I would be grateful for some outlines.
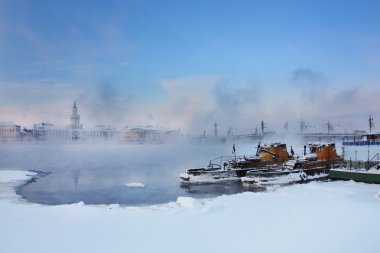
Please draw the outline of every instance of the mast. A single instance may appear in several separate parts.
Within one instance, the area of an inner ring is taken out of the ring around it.
[[[370,134],[372,132],[372,128],[374,128],[373,118],[370,114],[369,116],[369,124]]]
[[[288,131],[288,126],[289,128],[288,121],[286,121],[284,125],[285,132],[287,133]]]
[[[327,125],[328,134],[330,134],[330,132],[334,131],[334,128],[332,124],[331,124],[328,120]]]
[[[306,125],[303,119],[301,119],[300,125],[301,135],[302,135],[304,130],[306,129]]]

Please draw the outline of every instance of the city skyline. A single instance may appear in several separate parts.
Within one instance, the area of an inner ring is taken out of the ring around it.
[[[81,115],[86,125],[108,124],[120,127],[124,124],[156,125],[182,129],[187,132],[202,133],[204,129],[212,129],[213,122],[218,122],[222,132],[226,132],[229,127],[245,129],[258,127],[263,119],[272,131],[280,131],[286,121],[294,132],[298,130],[301,118],[321,132],[328,121],[342,130],[368,129],[367,119],[370,114],[374,117],[375,131],[380,114],[380,61],[379,1],[348,1],[344,4],[328,1],[270,1],[266,2],[250,1],[229,2],[211,1],[202,2],[152,1],[77,1],[52,2],[46,1],[2,1],[0,7],[0,121],[11,121],[29,127],[38,122],[49,122],[66,126],[68,111],[74,100],[80,103]]]
[[[278,133],[282,134],[286,133],[291,134],[301,133],[300,134],[306,133],[310,134],[317,133],[337,134],[352,133],[375,133],[371,130],[375,128],[373,115],[369,115],[368,124],[369,132],[365,129],[356,129],[352,132],[347,131],[347,129],[342,130],[343,126],[337,125],[339,126],[334,125],[329,121],[320,125],[320,127],[314,122],[305,122],[302,118],[298,123],[298,130],[294,131],[295,128],[289,132],[289,123],[287,120]],[[81,118],[78,113],[79,111],[75,99],[72,106],[72,113],[67,117],[67,121],[65,125],[58,125],[53,122],[46,122],[42,121],[34,122],[32,127],[22,125],[12,121],[0,121],[0,124],[11,125],[20,127],[25,130],[30,130],[42,126],[53,127],[57,129],[82,129],[84,124],[80,124]],[[229,127],[227,131],[221,133],[221,136],[225,136],[245,134],[274,134],[278,131],[273,131],[273,127],[269,127],[262,119],[258,126],[247,128],[235,128]],[[165,126],[142,125],[124,124],[118,129],[147,129],[151,130],[153,129],[167,131],[176,130],[181,131],[181,129],[168,128]],[[206,127],[201,135],[210,137],[211,136],[219,136],[218,131],[219,124],[215,122],[210,126]],[[95,125],[92,127],[99,127],[117,129],[106,122],[102,122],[104,123]],[[91,129],[91,126],[84,126],[88,129]],[[338,131],[334,130],[337,126]],[[195,135],[199,135],[199,133],[195,133]]]

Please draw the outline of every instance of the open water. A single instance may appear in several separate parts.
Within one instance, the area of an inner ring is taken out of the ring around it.
[[[0,169],[34,170],[51,173],[22,187],[18,191],[25,199],[31,202],[51,205],[76,203],[82,201],[86,204],[110,204],[133,205],[159,204],[177,200],[177,196],[189,196],[197,198],[213,197],[225,194],[232,194],[247,191],[238,183],[214,185],[181,186],[179,179],[179,174],[189,168],[205,167],[211,159],[224,155],[231,155],[232,144],[177,144],[111,145],[58,145],[48,144],[44,145],[32,144],[5,144],[0,146]],[[236,144],[237,153],[243,155],[255,154],[256,144]],[[138,188],[128,187],[124,184],[135,183],[141,183],[146,187]]]

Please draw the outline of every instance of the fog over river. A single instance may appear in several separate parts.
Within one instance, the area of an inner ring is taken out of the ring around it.
[[[135,145],[37,145],[32,144],[26,145],[0,145],[0,169],[34,170],[52,173],[20,188],[19,193],[29,201],[37,203],[50,204],[67,204],[82,201],[87,204],[111,204],[116,203],[124,205],[138,205],[162,203],[176,200],[178,196],[209,197],[240,192],[244,190],[239,184],[211,185],[191,187],[180,187],[179,174],[189,168],[206,166],[211,159],[224,155],[231,155],[232,144],[171,144],[155,145],[151,144]],[[236,144],[238,155],[254,154],[257,144],[253,143]]]

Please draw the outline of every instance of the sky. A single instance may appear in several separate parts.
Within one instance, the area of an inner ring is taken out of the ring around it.
[[[82,124],[89,127],[98,124],[112,125],[120,128],[129,125],[151,125],[182,129],[185,133],[199,134],[212,131],[213,124],[217,121],[221,134],[231,127],[235,131],[248,131],[260,126],[261,120],[265,122],[267,131],[285,131],[283,126],[288,122],[289,131],[298,132],[301,120],[305,121],[309,132],[327,132],[327,121],[333,125],[336,132],[350,132],[356,129],[368,130],[368,116],[373,115],[376,133],[380,130],[380,1],[258,1],[153,1],[149,0],[87,1],[0,0],[0,121],[12,121],[23,126],[32,127],[34,123],[47,122],[62,126],[68,125],[73,103],[76,100]]]

